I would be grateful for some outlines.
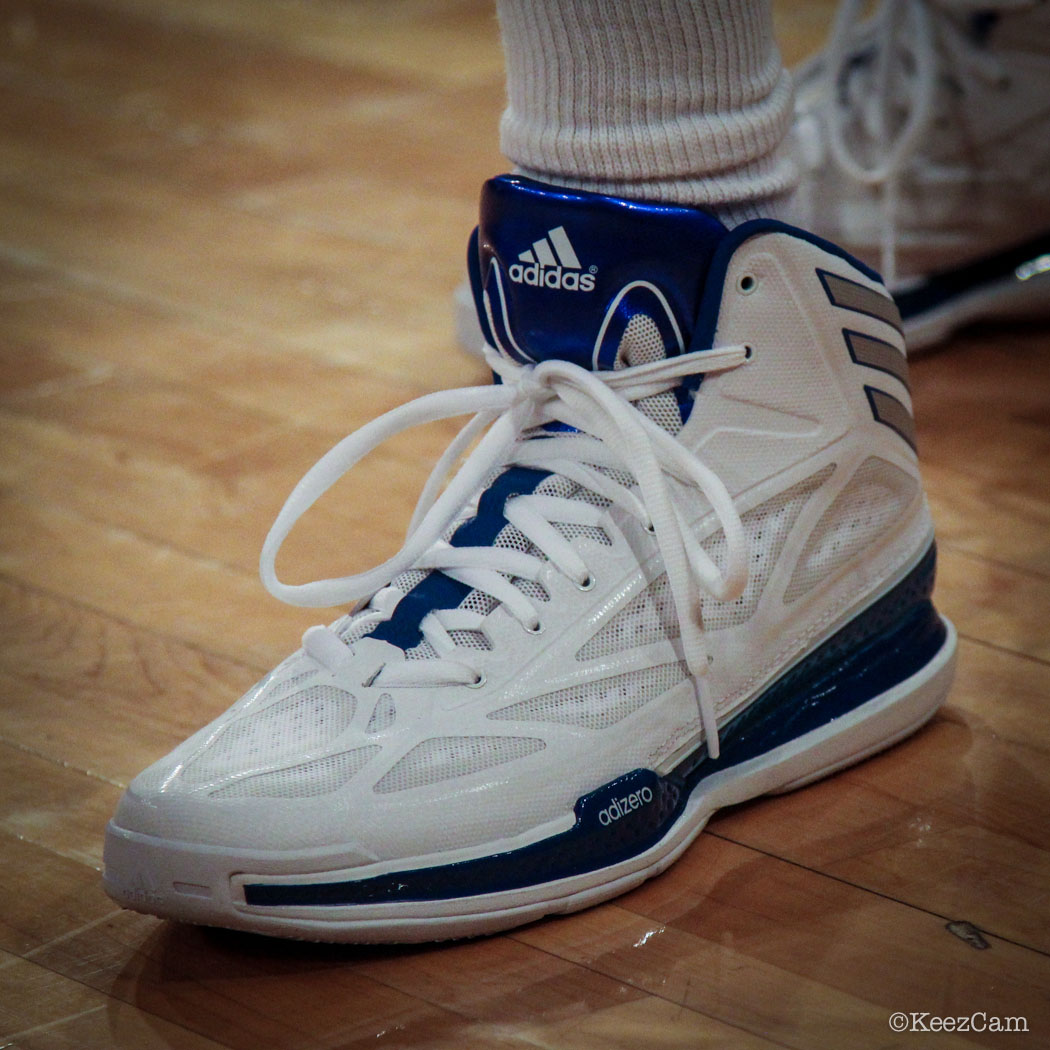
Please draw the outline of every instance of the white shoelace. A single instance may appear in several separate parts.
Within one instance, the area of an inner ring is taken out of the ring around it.
[[[849,75],[848,67],[857,50],[858,31],[866,5],[865,0],[842,0],[826,49],[824,97],[828,106],[828,141],[832,157],[841,170],[856,181],[880,188],[883,213],[881,248],[882,279],[892,287],[896,276],[897,216],[900,178],[908,163],[921,146],[934,118],[938,80],[938,44],[948,52],[953,63],[960,69],[993,83],[1002,81],[1006,74],[998,59],[979,48],[971,38],[951,17],[944,17],[954,8],[967,8],[950,0],[884,0],[868,25],[876,64],[860,109],[862,130],[872,143],[875,161],[866,164],[847,144],[846,127],[852,111],[838,102],[839,87]],[[890,113],[901,87],[907,99],[907,115],[896,131],[891,128]],[[1007,11],[1030,6],[1031,0],[985,0],[980,10]],[[911,74],[896,85],[892,79],[903,47],[912,58]]]
[[[709,754],[719,756],[715,705],[701,683],[709,668],[701,611],[701,595],[729,602],[742,594],[748,579],[748,545],[733,501],[723,481],[674,438],[639,411],[631,402],[673,389],[683,377],[740,367],[750,355],[746,346],[732,346],[701,351],[614,371],[591,372],[559,359],[521,367],[488,350],[487,359],[503,383],[433,393],[390,411],[342,440],[309,470],[290,495],[266,538],[260,560],[260,576],[271,594],[291,604],[318,607],[344,604],[372,595],[370,607],[357,615],[383,622],[403,595],[387,584],[406,569],[434,569],[494,599],[528,631],[543,629],[537,604],[511,580],[537,581],[548,564],[586,590],[594,580],[581,555],[551,522],[598,526],[612,504],[639,520],[653,535],[666,571],[680,632],[685,662],[696,685],[697,700]],[[371,450],[411,426],[474,413],[440,459],[421,492],[401,552],[374,568],[354,575],[293,585],[279,581],[274,564],[280,547],[301,515]],[[561,475],[609,501],[601,506],[580,500],[535,493],[508,498],[503,514],[545,557],[498,547],[454,547],[443,539],[450,526],[469,517],[482,484],[503,466],[527,467]],[[456,645],[449,632],[479,629],[485,616],[465,608],[433,610],[421,620],[420,631],[439,658],[387,663],[371,681],[388,686],[481,685],[483,678],[469,660],[471,650]],[[704,551],[671,488],[673,482],[701,492],[725,536],[726,562],[723,572]],[[304,649],[332,671],[347,666],[351,649],[331,628],[315,626],[304,635]],[[522,435],[555,420],[579,431],[522,439]],[[486,427],[490,428],[441,492],[461,455]],[[634,476],[638,494],[608,473]]]

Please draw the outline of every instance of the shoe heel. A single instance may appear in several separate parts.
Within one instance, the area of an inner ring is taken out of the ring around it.
[[[893,689],[871,700],[823,730],[814,730],[798,741],[802,754],[817,766],[765,792],[772,795],[786,793],[807,785],[857,763],[892,746],[916,732],[931,719],[947,697],[954,675],[957,640],[954,625],[942,617],[946,632],[944,646],[927,666]],[[790,775],[793,769],[786,761],[779,772]]]

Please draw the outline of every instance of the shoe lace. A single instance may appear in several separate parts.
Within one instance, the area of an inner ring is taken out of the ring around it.
[[[862,25],[865,0],[842,0],[825,50],[823,97],[828,108],[827,124],[829,149],[834,162],[848,177],[880,190],[883,218],[880,250],[882,275],[889,286],[895,282],[899,189],[902,174],[923,143],[935,114],[938,82],[938,46],[942,47],[954,67],[993,83],[1002,83],[1008,78],[1000,59],[981,47],[975,36],[949,13],[974,6],[945,0],[884,0],[870,20]],[[859,103],[860,128],[871,147],[872,162],[866,162],[847,142],[847,127],[854,113],[849,87],[858,51],[856,44],[859,37],[867,42],[874,58],[873,79],[867,83]],[[1009,11],[1031,6],[1031,0],[984,0],[981,11]],[[894,122],[891,112],[902,94],[906,112],[903,121]],[[909,75],[895,76],[907,57]]]
[[[748,544],[730,493],[719,477],[674,437],[640,412],[632,402],[674,389],[683,378],[742,366],[751,354],[745,346],[727,346],[611,371],[590,372],[560,359],[520,366],[487,349],[487,359],[501,383],[432,393],[386,413],[339,442],[305,474],[280,511],[261,549],[260,576],[269,593],[289,604],[314,607],[338,605],[373,596],[355,623],[370,628],[390,616],[402,593],[387,583],[409,569],[437,570],[490,597],[528,630],[538,631],[541,620],[534,599],[512,581],[538,581],[548,564],[586,590],[594,581],[585,560],[552,522],[597,526],[611,504],[638,520],[653,536],[665,568],[678,623],[685,662],[694,681],[701,722],[711,756],[719,755],[715,704],[702,683],[709,669],[701,609],[702,593],[727,602],[742,594],[748,579]],[[383,442],[413,426],[474,413],[440,458],[421,492],[401,551],[378,566],[347,576],[291,585],[278,579],[275,564],[280,547],[300,517],[352,467]],[[492,546],[458,547],[443,538],[476,507],[477,495],[494,473],[507,466],[530,467],[561,475],[596,494],[601,504],[536,493],[506,499],[504,517],[530,540],[539,554]],[[419,629],[438,657],[384,664],[368,681],[382,686],[480,685],[484,679],[468,658],[472,650],[457,646],[450,632],[479,629],[484,615],[462,607],[429,611]],[[703,548],[672,485],[703,495],[725,536],[725,568],[721,571]],[[313,627],[303,637],[305,651],[332,671],[347,667],[351,647],[330,627]],[[537,430],[552,422],[566,424],[573,432]],[[452,469],[474,441],[478,442],[451,479]]]

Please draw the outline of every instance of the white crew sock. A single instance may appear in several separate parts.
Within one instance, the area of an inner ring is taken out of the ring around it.
[[[501,123],[501,148],[522,173],[547,182],[632,198],[701,205],[731,224],[753,217],[784,217],[797,179],[796,166],[785,139],[792,116],[792,89],[774,40],[770,0],[496,0],[506,56],[508,104]]]

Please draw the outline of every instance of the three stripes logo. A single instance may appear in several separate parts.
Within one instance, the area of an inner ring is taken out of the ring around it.
[[[508,272],[513,282],[534,287],[559,290],[589,292],[595,287],[594,268],[584,273],[575,251],[563,226],[558,226],[548,231],[546,235],[533,243],[531,248],[520,253],[517,262],[511,265]]]
[[[817,274],[832,305],[882,321],[900,333],[902,329],[899,311],[892,298],[873,289],[824,270],[817,269]],[[897,380],[905,390],[909,390],[906,355],[898,346],[867,334],[849,329],[843,329],[843,337],[851,358],[857,364],[883,372]],[[913,450],[916,446],[915,427],[912,413],[904,402],[879,386],[865,384],[864,389],[874,419],[899,435]]]

